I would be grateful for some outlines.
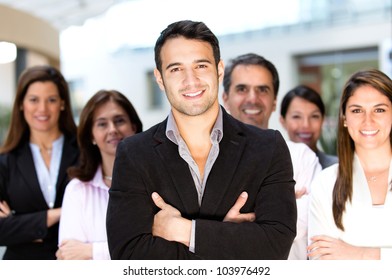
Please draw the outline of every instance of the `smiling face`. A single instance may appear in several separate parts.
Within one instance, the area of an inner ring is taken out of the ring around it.
[[[229,92],[224,92],[222,96],[225,108],[229,111],[232,116],[241,121],[248,124],[254,125],[261,128],[268,128],[269,119],[272,113],[276,108],[276,100],[274,92],[272,74],[264,67],[256,65],[238,65],[233,69],[231,77],[231,84]]]
[[[312,150],[317,151],[317,142],[320,137],[322,128],[323,121],[323,117],[321,112],[319,108],[314,103],[310,102],[303,98],[299,97],[294,97],[290,103],[285,118],[280,118],[281,123],[286,130],[291,141],[296,142],[304,143],[308,145]]]
[[[22,104],[22,108],[26,122],[29,126],[31,133],[42,132],[47,132],[51,133],[59,131],[59,123],[58,125],[61,110],[63,110],[64,102],[60,97],[57,87],[53,82],[48,81],[46,82],[33,82],[28,88]]]
[[[347,101],[345,113],[345,126],[347,126],[348,132],[353,140],[355,145],[355,149],[375,149],[386,145],[390,148],[390,137],[392,122],[392,106],[391,102],[387,97],[371,86],[365,85],[356,89],[353,94]]]
[[[100,151],[103,160],[107,157],[114,157],[116,152],[117,145],[124,138],[135,134],[135,127],[131,122],[128,115],[124,109],[116,103],[112,101],[109,101],[100,106],[95,110],[93,118],[92,134],[93,138]]]
[[[161,90],[165,91],[172,108],[173,114],[180,114],[188,116],[196,116],[201,115],[210,109],[214,105],[218,108],[218,100],[217,96],[219,88],[219,84],[223,77],[223,63],[219,61],[218,68],[218,73],[216,68],[212,48],[209,43],[177,37],[166,41],[162,48],[160,56],[162,61],[162,74],[156,68],[154,73]]]

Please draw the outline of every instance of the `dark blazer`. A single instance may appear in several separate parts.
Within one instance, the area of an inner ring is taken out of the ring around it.
[[[320,166],[321,164],[322,169],[324,169],[336,163],[338,163],[338,157],[334,155],[330,155],[323,152],[317,149],[316,154],[319,160]]]
[[[180,157],[177,146],[166,137],[165,132],[167,120],[140,134],[127,138],[118,146],[109,201],[107,216],[107,229],[109,249],[112,259],[287,259],[296,231],[296,206],[291,158],[286,143],[278,131],[261,129],[241,123],[230,116],[223,109],[223,137],[220,143],[219,155],[213,166],[208,178],[201,206],[199,208],[197,192],[187,163]],[[152,236],[152,227],[154,216],[159,210],[152,201],[151,195],[154,191],[158,192],[166,202],[179,210],[184,218],[196,220],[195,235],[195,253],[190,252],[188,247],[179,243]],[[241,212],[256,212],[256,221],[241,223],[221,222],[242,191],[247,191],[249,195],[247,202]]]
[[[2,259],[56,259],[55,255],[58,243],[58,223],[48,229],[47,224],[47,210],[49,209],[41,190],[35,168],[28,140],[10,153],[0,155],[0,200],[6,200],[12,210],[13,214],[5,218],[0,218],[0,246],[8,246]],[[66,171],[68,167],[76,164],[79,156],[79,150],[77,146],[76,138],[65,137],[56,190],[55,208],[61,207],[63,197],[65,188],[69,180]],[[38,239],[42,239],[44,242],[33,242]]]

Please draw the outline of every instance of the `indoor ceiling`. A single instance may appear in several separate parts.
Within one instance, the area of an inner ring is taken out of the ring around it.
[[[23,11],[47,21],[54,27],[60,31],[65,29],[73,25],[82,25],[86,19],[94,17],[104,13],[108,9],[112,6],[121,2],[130,1],[132,0],[0,0],[0,3],[9,7]]]

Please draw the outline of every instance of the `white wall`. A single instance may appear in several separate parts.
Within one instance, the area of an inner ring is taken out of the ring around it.
[[[14,82],[12,81],[15,81],[15,65],[12,61],[11,63],[1,64],[0,65],[0,106],[12,106],[13,101],[16,90],[16,86]]]
[[[154,57],[152,49],[138,51],[129,51],[113,54],[110,56],[101,54],[97,57],[91,57],[83,59],[83,61],[77,60],[70,60],[62,61],[62,71],[66,79],[70,81],[80,79],[84,79],[84,85],[81,93],[83,102],[85,102],[96,92],[101,89],[114,89],[119,91],[126,95],[132,103],[140,116],[145,130],[164,118],[167,114],[169,110],[169,105],[166,101],[165,106],[162,110],[150,111],[148,104],[146,73],[154,68]]]

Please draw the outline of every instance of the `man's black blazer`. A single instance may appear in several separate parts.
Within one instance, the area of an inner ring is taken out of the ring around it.
[[[197,192],[187,163],[180,157],[177,146],[167,138],[165,134],[167,119],[146,131],[126,139],[118,146],[109,201],[107,216],[107,229],[109,249],[112,259],[287,259],[296,231],[296,221],[297,217],[292,166],[290,155],[285,141],[279,132],[274,130],[263,130],[256,127],[244,124],[230,116],[223,109],[223,137],[219,145],[219,155],[208,177],[201,205],[199,208]],[[195,235],[195,253],[190,252],[188,247],[180,243],[168,241],[162,238],[152,236],[152,227],[154,216],[159,210],[152,201],[151,195],[154,191],[159,193],[166,202],[179,210],[184,218],[196,220]],[[242,191],[247,191],[249,195],[248,200],[241,212],[256,212],[256,222],[233,223],[221,222]]]
[[[58,247],[58,223],[47,229],[47,211],[49,208],[41,191],[31,151],[29,146],[29,142],[25,141],[20,146],[10,153],[0,155],[0,200],[6,200],[13,211],[13,215],[6,218],[0,218],[0,246],[8,246],[3,259],[55,259],[55,253]],[[67,168],[77,163],[79,155],[79,151],[75,137],[65,137],[56,188],[56,196],[54,208],[61,207],[64,192],[69,179],[66,172]],[[41,238],[44,242],[33,242]]]

